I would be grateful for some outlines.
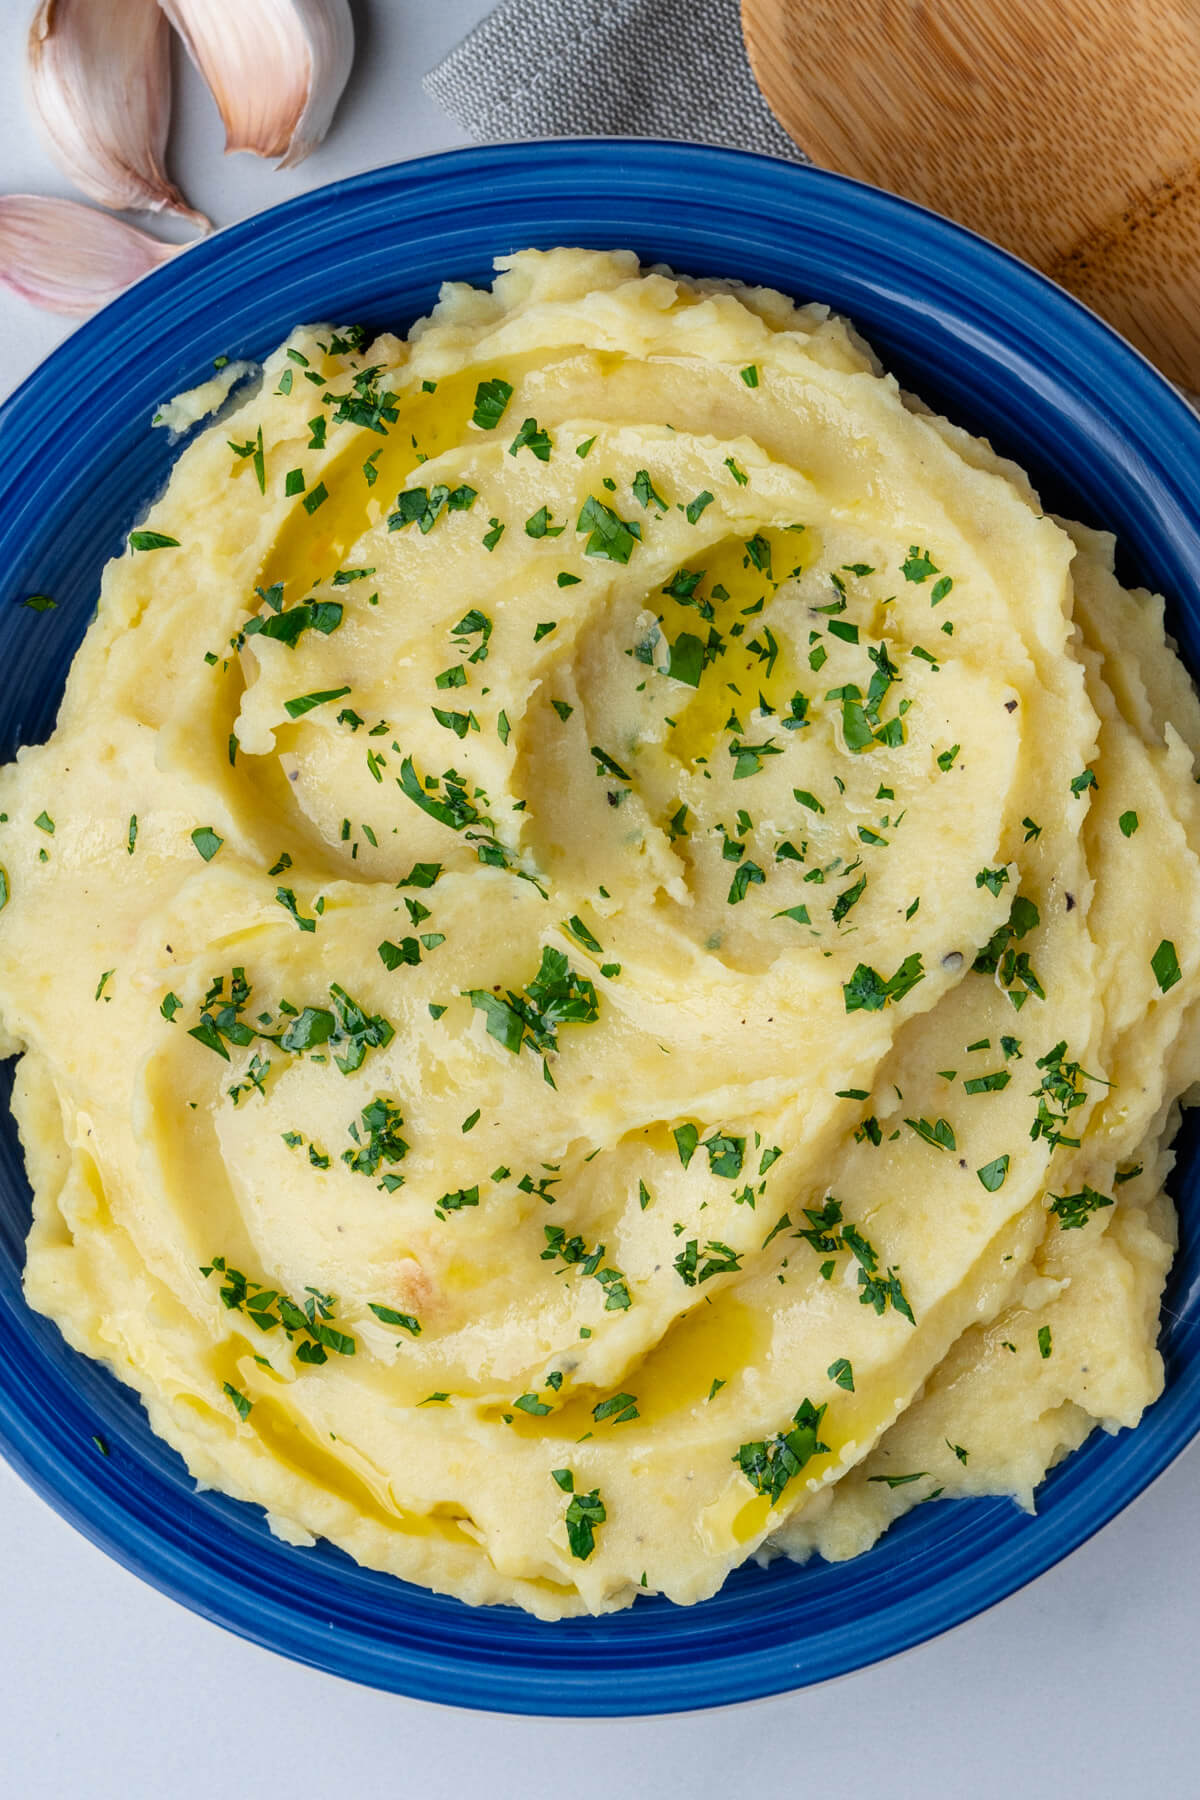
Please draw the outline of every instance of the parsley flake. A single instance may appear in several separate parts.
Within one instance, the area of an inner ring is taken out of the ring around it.
[[[149,530],[138,530],[130,532],[128,542],[133,551],[145,552],[168,547],[179,547],[180,541],[172,536]]]
[[[209,826],[195,828],[191,833],[191,840],[198,853],[205,862],[210,862],[223,845],[224,840]],[[136,836],[136,823],[131,821],[132,840],[128,847],[131,854]]]
[[[755,1492],[767,1498],[771,1506],[775,1505],[792,1479],[816,1456],[828,1453],[829,1447],[819,1440],[819,1430],[826,1406],[816,1407],[806,1398],[794,1415],[790,1427],[772,1438],[742,1444],[732,1458]]]
[[[1102,1195],[1085,1183],[1080,1192],[1067,1195],[1051,1195],[1050,1211],[1059,1219],[1060,1227],[1064,1230],[1082,1228],[1096,1211],[1110,1207],[1114,1204],[1112,1199]]]
[[[911,545],[907,557],[901,565],[901,571],[907,581],[920,584],[939,572],[937,566],[931,559],[927,550],[922,550],[916,545]]]
[[[513,386],[501,378],[497,377],[481,381],[477,386],[472,416],[473,423],[482,430],[494,429],[499,423],[512,397]]]
[[[627,564],[636,545],[641,538],[641,526],[637,521],[622,521],[613,510],[594,496],[589,496],[583,503],[575,528],[578,534],[588,533],[583,553],[587,556],[601,558],[620,564]]]
[[[524,420],[516,436],[509,447],[508,453],[515,457],[521,448],[528,448],[539,461],[546,463],[550,460],[552,441],[548,433],[540,428],[535,418],[529,417]]]
[[[923,979],[925,973],[920,953],[914,953],[905,958],[892,976],[885,980],[873,968],[861,963],[857,965],[849,981],[842,985],[846,1012],[882,1010],[889,1002],[898,1003]]]
[[[1170,940],[1163,939],[1151,958],[1151,966],[1160,990],[1165,993],[1181,979],[1181,971],[1174,943]]]
[[[1011,1157],[1006,1153],[976,1170],[977,1176],[987,1192],[996,1192],[1003,1185],[1009,1171]]]

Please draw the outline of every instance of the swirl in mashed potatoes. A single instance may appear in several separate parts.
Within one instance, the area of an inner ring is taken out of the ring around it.
[[[474,1602],[514,1602],[546,1618],[626,1606],[644,1590],[696,1602],[750,1556],[856,1555],[911,1505],[965,1493],[1031,1498],[1046,1470],[1094,1429],[1133,1426],[1162,1387],[1157,1311],[1176,1229],[1165,1187],[1178,1098],[1198,1076],[1200,710],[1152,596],[1117,584],[1108,536],[1047,517],[1019,469],[904,396],[845,322],[771,292],[640,271],[632,255],[562,250],[505,257],[491,293],[453,284],[407,340],[321,326],[296,330],[237,408],[184,449],[165,492],[107,572],[52,738],[2,771],[0,1001],[35,1205],[25,1285],[31,1303],[141,1394],[153,1425],[202,1481],[259,1506],[292,1543],[327,1537],[362,1562]]]

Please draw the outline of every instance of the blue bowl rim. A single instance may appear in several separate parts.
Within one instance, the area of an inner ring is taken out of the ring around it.
[[[805,209],[845,210],[889,241],[902,228],[912,249],[973,280],[979,294],[1003,301],[1055,356],[1075,364],[1075,383],[1105,372],[1117,443],[1134,441],[1162,521],[1170,520],[1200,595],[1200,531],[1187,522],[1200,516],[1200,419],[1158,371],[1107,324],[1047,278],[982,237],[911,202],[829,171],[745,152],[665,140],[574,138],[458,149],[369,170],[296,196],[189,246],[186,255],[156,270],[75,330],[0,406],[0,427],[19,444],[26,424],[31,444],[56,381],[89,346],[152,324],[170,293],[233,261],[254,241],[340,195],[357,201],[426,188],[436,200],[486,180],[507,185],[509,200],[544,198],[546,188],[522,189],[523,176],[536,168],[539,183],[558,179],[562,199],[582,154],[609,180],[666,178],[672,167],[716,183],[745,183],[798,222]],[[114,1507],[83,1462],[70,1467],[31,1403],[0,1379],[0,1454],[51,1507],[115,1560],[190,1609],[252,1641],[316,1668],[390,1691],[472,1709],[568,1716],[619,1716],[694,1711],[787,1692],[885,1660],[949,1630],[1020,1589],[1088,1540],[1156,1479],[1200,1430],[1200,1388],[1152,1434],[1138,1433],[1138,1453],[1105,1466],[1115,1477],[1095,1483],[1020,1544],[1020,1555],[993,1555],[939,1605],[926,1598],[880,1618],[870,1647],[840,1648],[801,1670],[784,1644],[710,1659],[698,1684],[686,1663],[665,1665],[634,1695],[620,1666],[573,1687],[561,1705],[545,1694],[545,1677],[471,1663],[472,1694],[453,1691],[463,1667],[451,1656],[391,1647],[385,1653],[259,1598],[251,1609],[167,1542],[147,1542],[135,1523]],[[21,467],[0,472],[0,497],[20,484]],[[1170,444],[1170,458],[1150,453],[1152,444]]]

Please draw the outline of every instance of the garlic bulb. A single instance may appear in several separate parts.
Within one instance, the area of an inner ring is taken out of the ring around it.
[[[144,274],[179,252],[182,246],[164,243],[109,215],[69,200],[22,195],[0,196],[0,282],[34,304],[59,313],[85,315],[106,304]]]
[[[247,150],[262,157],[281,157],[281,168],[298,164],[325,135],[350,70],[355,43],[348,0],[160,0],[162,8],[182,37],[192,60],[212,90],[226,129],[226,152]]]
[[[170,34],[156,0],[41,0],[30,28],[27,52],[27,88],[31,111],[52,156],[77,187],[96,202],[115,210],[132,209],[178,213],[207,228],[208,220],[188,207],[183,195],[166,177],[163,162],[170,109]]]

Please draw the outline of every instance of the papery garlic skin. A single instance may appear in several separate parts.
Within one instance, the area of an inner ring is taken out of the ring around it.
[[[51,155],[75,185],[90,198],[111,209],[175,212],[207,228],[208,220],[192,209],[165,173],[164,156],[171,102],[170,33],[156,0],[40,0],[28,37],[26,73],[29,108]]]
[[[244,150],[265,158],[280,157],[280,168],[297,165],[325,135],[350,71],[354,50],[353,24],[347,0],[160,0],[161,7],[184,41],[190,57],[212,91],[226,129],[226,153]]]
[[[69,200],[23,195],[0,196],[0,283],[35,305],[57,313],[85,316],[112,300],[134,282],[186,247],[162,242],[109,215]]]

